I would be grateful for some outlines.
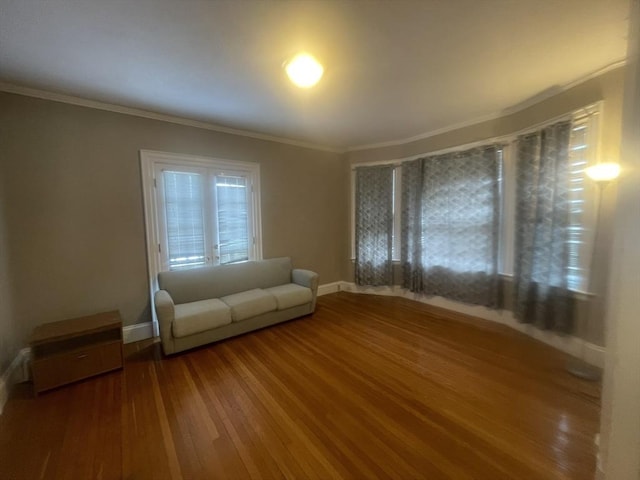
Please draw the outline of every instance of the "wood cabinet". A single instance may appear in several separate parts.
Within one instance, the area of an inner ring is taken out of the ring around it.
[[[118,310],[94,315],[40,325],[34,329],[30,340],[31,350],[31,365],[35,394],[60,386],[106,372],[123,368],[122,322]]]

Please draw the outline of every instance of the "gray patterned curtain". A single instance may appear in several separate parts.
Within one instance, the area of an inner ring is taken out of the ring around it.
[[[373,286],[392,285],[393,281],[392,266],[393,210],[393,166],[385,165],[370,167],[357,167],[355,173],[356,188],[355,209],[355,238],[356,242],[355,275],[356,284]]]
[[[501,306],[498,270],[498,256],[500,209],[499,183],[501,164],[501,146],[492,146],[431,157],[403,164],[402,191],[403,208],[402,257],[404,287],[416,292],[445,297],[453,300],[496,308]]]
[[[531,134],[524,135],[518,138],[516,172],[517,177],[516,192],[516,232],[514,282],[514,313],[517,319],[545,329],[552,329],[568,333],[573,329],[574,302],[568,288],[569,266],[568,231],[570,215],[569,191],[570,183],[569,146],[571,125],[569,121],[558,123]]]
[[[403,277],[403,287],[413,292],[423,292],[421,259],[422,255],[422,191],[423,181],[423,159],[411,161],[402,163],[401,216],[401,261]]]

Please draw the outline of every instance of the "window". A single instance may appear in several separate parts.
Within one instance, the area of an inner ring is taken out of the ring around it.
[[[471,304],[495,307],[499,304],[498,276],[497,267],[499,242],[500,198],[499,180],[501,176],[502,145],[488,145],[467,150],[431,156],[403,164],[403,201],[402,250],[403,286],[411,291],[434,295]]]
[[[589,292],[589,270],[592,256],[596,217],[595,188],[594,183],[585,178],[585,168],[596,161],[599,128],[598,121],[600,105],[594,104],[564,118],[571,121],[571,130],[569,146],[570,174],[570,211],[568,248],[569,258],[567,285],[570,290],[581,292]],[[497,152],[499,168],[498,172],[500,233],[499,238],[499,272],[510,277],[514,272],[514,266],[516,183],[516,134],[496,139],[505,147]],[[401,232],[407,225],[402,224],[401,217],[402,208],[403,171],[411,162],[410,158],[394,162],[393,199],[393,238],[392,258],[396,263],[402,258]],[[480,249],[481,245],[477,244],[468,246],[461,250],[462,254],[452,256],[447,266],[454,271],[462,272],[466,269],[470,259],[475,258],[474,249]],[[428,219],[430,236],[427,243],[439,243],[454,249],[453,244],[445,240],[444,231],[439,235],[438,212],[444,212],[444,209],[435,208],[433,218]],[[355,174],[352,170],[352,225],[355,225]],[[352,238],[352,259],[355,259],[355,227],[351,230]],[[442,260],[435,256],[424,264],[436,265]],[[462,223],[456,222],[462,231],[466,227]],[[462,151],[466,147],[461,147],[449,151]]]
[[[589,291],[589,274],[595,228],[595,195],[593,182],[586,178],[585,169],[596,161],[598,134],[598,119],[599,105],[592,105],[573,115],[569,143],[569,203],[568,250],[567,285],[570,290],[584,292]],[[501,273],[509,276],[513,275],[515,224],[515,212],[514,207],[516,199],[515,186],[516,182],[515,157],[515,147],[512,143],[505,151],[502,189],[503,193],[503,222],[501,236]]]
[[[424,160],[424,183],[421,200],[422,206],[421,213],[422,239],[424,251],[422,257],[422,267],[426,269],[433,267],[444,267],[453,272],[461,273],[470,272],[491,272],[497,260],[500,184],[502,161],[502,146],[484,149],[474,149],[458,153],[429,157]]]
[[[259,201],[259,165],[250,163],[221,161],[213,159],[143,151],[141,155],[145,193],[145,205],[151,282],[155,285],[155,277],[159,271],[188,269],[211,265],[227,264],[261,258]]]
[[[158,205],[164,206],[159,213],[160,223],[164,223],[163,235],[160,235],[160,252],[164,252],[166,259],[164,263],[171,270],[194,267],[204,265],[206,256],[205,247],[204,208],[204,187],[201,174],[190,172],[166,170],[161,170],[156,177],[156,185],[159,177],[161,184],[156,189],[158,197]]]
[[[411,290],[444,296],[474,303],[493,305],[497,274],[498,232],[502,145],[495,145],[428,157],[396,165],[358,166],[354,175],[354,208],[355,280],[358,285],[388,285],[392,284],[391,260],[401,260],[405,277],[403,285]],[[463,282],[473,294],[457,294]]]
[[[178,165],[157,164],[156,168],[155,181],[157,213],[159,229],[159,251],[161,259],[162,270],[173,270],[197,267],[209,264],[224,264],[245,261],[255,257],[253,250],[254,237],[250,218],[251,190],[250,180],[245,172],[222,172],[211,169],[182,167]]]
[[[246,176],[235,175],[233,176],[217,176],[215,179],[217,214],[218,251],[219,263],[224,264],[239,262],[249,260],[251,256],[252,237],[249,218],[250,194],[250,187]]]
[[[585,169],[595,161],[597,134],[597,124],[598,116],[592,113],[574,118],[572,125],[569,148],[570,188],[570,216],[568,230],[568,248],[569,252],[568,269],[568,286],[571,290],[585,292],[589,290],[589,274],[595,228],[594,207],[593,182],[586,178]]]

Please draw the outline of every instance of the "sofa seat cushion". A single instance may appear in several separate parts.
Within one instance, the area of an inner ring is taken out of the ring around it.
[[[221,300],[231,308],[231,317],[234,322],[240,321],[273,311],[277,310],[277,303],[274,296],[262,289],[254,289],[222,297]]]
[[[311,289],[292,283],[290,283],[266,289],[264,289],[276,298],[278,310],[282,310],[312,302],[312,293]]]
[[[172,325],[172,332],[174,337],[179,338],[209,330],[225,325],[230,324],[232,320],[230,308],[223,302],[218,299],[210,299],[200,301],[175,305],[175,318]]]

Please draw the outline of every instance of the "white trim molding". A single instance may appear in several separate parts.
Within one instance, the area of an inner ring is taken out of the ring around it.
[[[337,281],[339,282],[334,282],[326,284],[320,285],[319,284],[318,291],[318,296],[321,296],[329,294],[338,292],[340,291],[340,287],[343,282]]]
[[[599,76],[626,65],[627,61],[623,59],[612,63],[604,67],[567,84],[556,88],[547,90],[525,101],[500,111],[433,130],[410,137],[382,142],[352,146],[348,147],[345,151],[350,152],[405,145],[422,140],[483,123],[488,121],[495,120],[509,116],[524,110]]]
[[[98,101],[66,94],[26,87],[5,82],[0,82],[0,91],[9,93],[106,111],[144,118],[198,128],[228,134],[235,135],[315,150],[342,154],[348,152],[404,145],[421,140],[489,121],[505,117],[526,109],[585,82],[627,64],[626,59],[621,59],[562,86],[556,89],[550,89],[523,102],[493,113],[425,132],[411,137],[375,143],[356,145],[344,147],[331,146],[302,141],[251,131],[227,127],[208,122],[121,105]]]
[[[5,405],[9,397],[12,388],[16,383],[20,383],[29,380],[29,370],[28,366],[30,358],[30,348],[24,348],[18,352],[18,353],[7,369],[0,377],[0,414],[2,414]]]
[[[122,114],[171,123],[223,133],[290,145],[298,147],[335,153],[344,153],[346,149],[333,147],[281,137],[245,130],[232,128],[204,121],[195,120],[183,117],[155,112],[147,110],[88,99],[80,97],[21,86],[0,81],[0,91],[8,93],[73,105]]]
[[[388,287],[364,287],[358,286],[351,282],[340,282],[340,290],[354,293],[393,296],[398,296],[430,305],[447,309],[456,312],[499,323],[516,330],[557,349],[571,355],[579,358],[592,365],[604,368],[605,348],[588,342],[578,337],[567,335],[561,335],[551,331],[539,329],[531,325],[518,322],[513,316],[512,312],[507,310],[493,310],[485,307],[468,305],[445,299],[441,297],[428,297],[424,295],[413,293],[399,286]]]
[[[148,339],[152,338],[157,335],[154,335],[154,322],[145,322],[136,324],[122,327],[123,339],[123,343],[126,344]]]

